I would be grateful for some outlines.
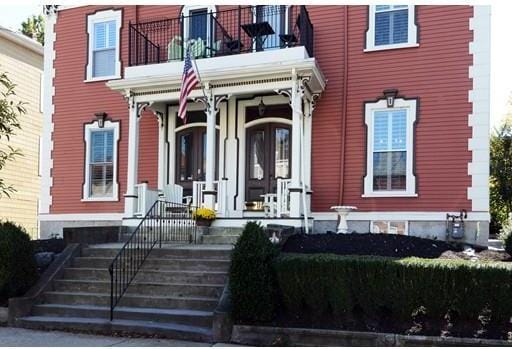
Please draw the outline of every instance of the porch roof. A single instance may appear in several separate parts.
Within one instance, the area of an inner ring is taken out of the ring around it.
[[[309,77],[308,86],[312,93],[320,93],[324,90],[326,81],[316,59],[308,57],[305,47],[295,47],[286,49],[250,53],[233,56],[225,56],[198,60],[197,65],[203,84],[208,84],[216,95],[251,93],[270,91],[291,87],[292,69],[301,77]],[[158,64],[130,67],[125,68],[125,79],[111,80],[107,84],[110,88],[124,94],[130,94],[140,101],[178,100],[180,91],[183,67],[183,62],[170,62]],[[191,94],[192,98],[202,96],[202,90],[198,86]]]

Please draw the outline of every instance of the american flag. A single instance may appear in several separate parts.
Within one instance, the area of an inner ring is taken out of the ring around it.
[[[190,54],[190,50],[186,50],[186,55],[184,63],[184,69],[182,79],[181,91],[179,99],[179,104],[178,115],[185,123],[186,121],[187,98],[191,91],[199,82],[198,74],[194,69],[191,61]]]

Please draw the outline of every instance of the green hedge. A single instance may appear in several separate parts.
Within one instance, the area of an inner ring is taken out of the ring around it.
[[[8,298],[23,295],[38,279],[37,267],[33,256],[34,250],[29,236],[23,228],[15,224],[8,222],[0,222],[0,303],[5,303]]]
[[[512,315],[512,266],[508,266],[503,263],[477,263],[469,261],[409,258],[403,259],[363,256],[343,256],[327,254],[304,255],[298,254],[282,254],[275,262],[276,274],[286,313],[300,317],[307,308],[312,318],[330,316],[340,320],[349,316],[357,309],[367,316],[371,317],[384,311],[392,319],[409,322],[413,313],[423,305],[429,318],[440,320],[449,312],[456,312],[460,318],[477,320],[479,315],[486,307],[490,312],[493,322],[507,323]]]
[[[236,244],[233,250],[229,276],[230,276],[229,283],[232,307],[231,313],[234,320],[238,323],[258,323],[270,321],[274,317],[276,306],[276,292],[277,288],[272,267],[272,263],[278,252],[275,246],[273,246],[259,224],[254,222],[248,222],[245,227],[243,232]]]

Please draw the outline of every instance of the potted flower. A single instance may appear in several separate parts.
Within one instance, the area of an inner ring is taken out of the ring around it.
[[[196,220],[196,225],[199,226],[210,226],[212,221],[216,218],[216,214],[214,210],[207,208],[199,208],[192,212],[192,218]]]

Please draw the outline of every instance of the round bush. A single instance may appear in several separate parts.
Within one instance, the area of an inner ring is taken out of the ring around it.
[[[245,227],[241,236],[233,249],[230,270],[230,278],[229,282],[231,298],[233,320],[238,323],[257,323],[266,322],[272,320],[275,314],[276,304],[276,292],[277,288],[272,263],[278,252],[277,248],[270,242],[261,225],[255,222],[248,222]]]
[[[34,252],[29,236],[23,228],[10,222],[0,222],[0,303],[5,303],[11,297],[21,296],[36,282],[38,277],[37,268],[34,258]]]
[[[503,224],[502,229],[500,235],[500,239],[502,240],[504,248],[507,253],[512,256],[512,223],[509,219],[507,222]]]

